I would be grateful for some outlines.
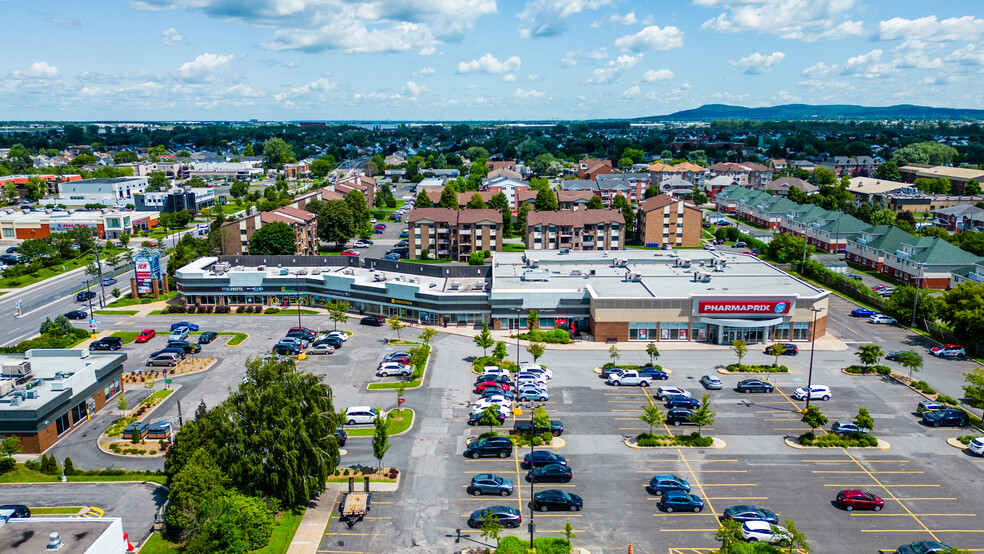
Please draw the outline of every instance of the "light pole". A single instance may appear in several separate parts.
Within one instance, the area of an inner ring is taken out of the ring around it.
[[[296,299],[297,305],[298,327],[302,327],[301,322],[301,309],[300,304],[301,296],[299,282],[299,276],[295,271],[295,285],[297,297]]]
[[[98,271],[98,276],[100,284],[101,294],[99,301],[100,308],[104,308],[105,291],[103,279],[102,274],[101,265],[98,254],[99,253],[98,248],[94,248],[93,250],[95,261],[96,266]]]
[[[533,515],[535,510],[534,501],[534,477],[533,473],[534,463],[534,443],[533,439],[536,430],[535,427],[534,418],[535,408],[530,410],[531,423],[530,430],[530,445],[531,449],[530,458],[530,519],[529,523],[530,541],[530,549],[533,550],[534,530]]]
[[[815,347],[816,329],[816,323],[818,314],[823,311],[823,308],[818,308],[813,306],[809,309],[814,313],[813,324],[811,330],[811,350],[808,375],[808,380],[806,392],[806,409],[808,409],[810,405],[811,394],[812,376],[813,363]]]
[[[86,290],[87,294],[86,295],[89,305],[90,310],[89,311],[89,316],[90,320],[94,318],[93,309],[89,288],[89,281],[86,277]],[[91,333],[95,336],[95,327],[91,327]]]
[[[919,273],[916,278],[916,285],[915,290],[913,310],[911,323],[910,327],[916,327],[918,300],[918,296],[920,288],[921,280],[923,273],[923,267],[924,267],[921,263],[919,266]]]

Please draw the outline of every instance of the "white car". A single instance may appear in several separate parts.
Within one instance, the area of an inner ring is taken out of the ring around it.
[[[539,365],[526,362],[520,363],[519,368],[521,373],[537,373],[545,375],[548,380],[552,379],[553,375],[552,371]]]
[[[706,246],[705,244],[705,249],[709,251],[713,251],[715,250],[715,246],[712,244],[707,244]]]
[[[984,456],[984,437],[979,437],[970,441],[968,445],[969,451],[979,456]]]
[[[741,528],[742,538],[748,542],[766,542],[772,544],[782,543],[788,541],[791,537],[788,531],[784,528],[780,526],[774,526],[768,522],[760,520],[751,520],[742,523]]]
[[[533,382],[542,384],[546,382],[548,378],[545,374],[539,373],[532,373],[520,372],[522,373],[517,373],[514,379],[517,383],[524,382]]]
[[[349,339],[349,335],[342,331],[332,331],[326,334],[327,337],[335,337],[339,339],[343,342],[345,342]]]
[[[809,389],[809,396],[812,401],[817,399],[827,401],[832,395],[831,390],[828,386],[822,385],[812,385]],[[798,400],[805,400],[807,396],[807,387],[796,388],[793,394],[793,397]]]
[[[353,245],[353,247],[358,248],[367,248],[371,245],[365,242],[360,240],[361,241],[356,241]]]
[[[325,354],[325,355],[334,353],[335,350],[333,346],[329,344],[318,344],[308,350],[307,354],[312,355]]]
[[[497,376],[502,375],[509,376],[510,372],[506,369],[495,366],[488,366],[483,369],[481,376],[486,377]]]
[[[875,314],[869,317],[869,323],[878,324],[895,324],[896,320],[895,319],[882,314]]]
[[[371,223],[373,224],[377,223],[377,219],[375,218],[371,218]]]
[[[690,398],[692,394],[688,391],[677,387],[668,386],[658,387],[656,396],[662,400],[666,400],[672,396],[677,396],[681,395]]]
[[[376,375],[378,376],[387,377],[393,375],[411,375],[414,369],[410,366],[395,362],[383,362],[377,369]]]
[[[377,416],[377,409],[369,406],[356,406],[347,408],[346,407],[345,416],[345,420],[348,425],[363,424],[372,424]],[[386,413],[384,411],[381,415],[385,417]]]
[[[473,404],[472,409],[473,412],[481,412],[486,408],[492,406],[497,406],[501,409],[499,411],[512,409],[512,401],[504,396],[496,395],[497,396],[492,396],[480,398]]]

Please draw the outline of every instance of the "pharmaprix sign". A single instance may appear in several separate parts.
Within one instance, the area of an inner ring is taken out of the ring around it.
[[[700,301],[698,305],[698,313],[704,315],[714,314],[735,315],[740,315],[759,314],[763,315],[780,314],[788,314],[792,306],[792,301]]]

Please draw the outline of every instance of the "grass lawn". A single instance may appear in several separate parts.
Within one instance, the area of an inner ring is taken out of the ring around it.
[[[139,332],[133,331],[116,331],[110,335],[114,337],[118,337],[122,339],[123,344],[129,344],[133,343],[135,339],[139,334]]]
[[[173,389],[164,389],[156,391],[148,397],[140,402],[142,403],[140,404],[153,406],[159,403],[169,396],[173,391]]]
[[[111,303],[108,307],[124,307],[145,304],[157,301],[169,300],[170,299],[177,295],[177,291],[171,291],[166,294],[161,294],[160,299],[154,299],[152,295],[140,295],[140,297],[136,299],[129,296],[122,297],[119,299]]]
[[[526,248],[525,244],[507,243],[502,244],[502,252],[525,252]]]
[[[0,288],[14,288],[26,286],[64,273],[87,265],[93,262],[94,259],[91,253],[81,257],[66,261],[62,264],[42,269],[35,273],[16,277],[10,277],[0,278]],[[105,248],[100,254],[103,259],[122,252],[126,249],[114,248]],[[97,287],[99,282],[95,282]]]
[[[296,512],[281,512],[276,515],[274,526],[269,544],[265,547],[252,551],[256,554],[282,554],[286,553],[295,534],[304,513],[303,509]],[[164,539],[162,535],[154,532],[139,551],[143,554],[178,554],[179,550],[178,545]]]
[[[92,314],[99,315],[122,315],[131,316],[135,315],[140,312],[129,310],[94,310]]]
[[[122,475],[76,475],[68,476],[68,482],[85,482],[89,481],[96,482],[141,481],[149,481],[164,484],[166,479],[164,475],[153,474],[145,475],[141,473],[130,473]],[[26,483],[59,482],[59,475],[47,475],[27,468],[22,464],[18,463],[12,471],[0,475],[0,483]]]
[[[188,226],[180,228],[172,228],[166,229],[162,226],[158,226],[150,231],[145,237],[140,237],[136,236],[132,238],[133,241],[139,243],[150,238],[160,241],[172,234],[182,232],[193,228],[193,226]]]
[[[386,428],[390,436],[408,430],[413,423],[413,412],[407,408],[390,411],[387,415],[387,421]],[[373,427],[365,427],[361,428],[345,428],[349,436],[373,436],[375,432]],[[401,420],[397,420],[396,417],[401,417]]]
[[[32,516],[51,515],[75,515],[81,511],[82,507],[78,506],[67,506],[63,507],[30,507]]]
[[[217,205],[211,208],[212,213],[218,213],[220,210],[222,214],[231,215],[249,208],[249,205],[245,204],[242,206],[238,206],[234,203],[230,203],[223,205]]]
[[[165,540],[161,534],[157,533],[153,533],[141,548],[140,551],[143,554],[178,554],[179,550],[175,544]]]
[[[856,264],[851,262],[847,262],[849,268],[850,268],[856,273],[863,273],[883,282],[898,286],[908,285],[901,281],[896,280],[890,277],[876,271]]]

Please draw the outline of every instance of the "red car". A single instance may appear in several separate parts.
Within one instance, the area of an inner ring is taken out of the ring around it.
[[[395,356],[388,359],[382,363],[390,362],[394,362],[406,365],[410,364],[410,360],[409,356]]]
[[[348,249],[341,252],[340,255],[345,256],[353,256],[357,257],[360,255],[358,251],[352,249]]]
[[[143,329],[134,340],[138,343],[144,343],[148,341],[156,336],[155,330],[151,329]]]
[[[837,496],[836,503],[841,507],[848,511],[859,509],[879,511],[883,508],[884,502],[882,498],[870,493],[855,489],[841,490]]]
[[[480,394],[484,392],[487,388],[496,388],[505,391],[510,391],[510,385],[505,383],[501,383],[488,380],[490,381],[483,381],[476,383],[475,388],[475,392]]]
[[[374,225],[374,229],[386,229],[386,224],[384,223],[378,223]]]

